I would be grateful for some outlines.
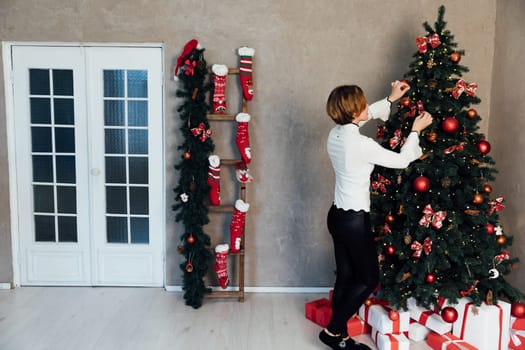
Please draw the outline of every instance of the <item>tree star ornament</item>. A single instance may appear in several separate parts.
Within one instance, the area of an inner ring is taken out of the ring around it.
[[[186,193],[182,193],[180,196],[181,201],[184,203],[186,203],[188,201],[189,197]]]

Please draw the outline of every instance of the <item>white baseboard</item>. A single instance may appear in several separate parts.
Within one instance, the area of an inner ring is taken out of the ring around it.
[[[334,287],[245,287],[245,292],[252,293],[285,293],[304,294],[323,293],[327,293]],[[165,287],[166,291],[171,292],[182,292],[182,286],[174,286],[170,285]],[[213,291],[237,291],[239,287],[229,287],[225,289],[218,287],[211,287]]]
[[[12,288],[12,287],[11,283],[7,282],[5,283],[1,283],[0,281],[0,290],[8,290]]]

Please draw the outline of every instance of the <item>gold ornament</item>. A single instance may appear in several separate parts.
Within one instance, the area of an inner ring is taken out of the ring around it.
[[[427,67],[428,69],[432,69],[435,64],[433,59],[431,59],[427,61]]]
[[[404,243],[407,245],[411,244],[412,240],[412,236],[408,234],[404,236]]]
[[[445,177],[440,180],[442,181],[440,181],[443,188],[448,188],[451,184],[451,179],[449,177]]]

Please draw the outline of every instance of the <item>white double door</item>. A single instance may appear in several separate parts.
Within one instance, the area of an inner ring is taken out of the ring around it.
[[[10,175],[16,177],[15,197],[18,235],[18,264],[21,285],[97,285],[162,286],[164,282],[164,195],[163,132],[162,51],[160,47],[35,46],[14,44],[11,48],[14,143],[14,158],[9,162],[17,162]]]

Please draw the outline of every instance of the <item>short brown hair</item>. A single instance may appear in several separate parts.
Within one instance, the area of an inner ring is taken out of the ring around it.
[[[327,100],[326,109],[327,113],[336,124],[344,125],[352,122],[355,116],[361,113],[366,108],[367,102],[362,89],[356,85],[342,85],[344,86],[339,86],[332,90]]]

